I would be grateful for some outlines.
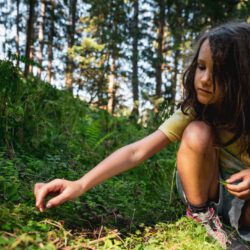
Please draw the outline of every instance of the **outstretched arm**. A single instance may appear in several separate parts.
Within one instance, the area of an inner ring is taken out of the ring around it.
[[[98,165],[77,181],[70,181],[59,179],[54,180],[48,183],[37,183],[35,186],[34,193],[36,197],[36,206],[42,211],[45,209],[44,204],[44,200],[49,193],[58,193],[60,194],[48,201],[46,208],[56,206],[64,202],[75,198],[86,192],[86,191],[112,177],[116,175],[132,168],[136,166],[156,153],[166,146],[171,142],[162,131],[158,130],[146,137],[138,141],[123,147],[112,154],[100,163]]]

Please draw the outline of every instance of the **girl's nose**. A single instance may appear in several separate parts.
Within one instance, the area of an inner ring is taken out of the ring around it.
[[[211,76],[210,72],[206,71],[205,71],[202,76],[201,81],[202,83],[207,85],[210,84],[211,84]]]

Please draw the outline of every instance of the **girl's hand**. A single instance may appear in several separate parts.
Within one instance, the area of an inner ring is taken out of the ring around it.
[[[81,195],[82,193],[82,189],[80,183],[77,181],[70,181],[62,179],[56,179],[48,183],[37,183],[34,188],[34,194],[36,198],[36,206],[42,213],[46,208],[50,208],[56,206],[57,206],[69,200],[71,200]],[[51,199],[45,205],[44,199],[50,194],[56,194],[56,196]]]
[[[226,180],[227,184],[226,187],[229,193],[230,193],[240,199],[241,199],[245,200],[250,199],[250,167],[249,169],[245,169],[237,173],[232,175],[229,179]],[[233,184],[236,182],[238,182],[237,184]]]

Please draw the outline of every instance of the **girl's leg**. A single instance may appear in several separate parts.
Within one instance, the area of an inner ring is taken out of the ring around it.
[[[203,122],[196,121],[191,123],[190,123],[184,131],[177,157],[177,164],[178,172],[185,195],[188,203],[187,216],[192,218],[202,223],[206,229],[208,234],[219,242],[222,247],[226,249],[227,240],[227,236],[213,207],[208,204],[208,201],[218,201],[219,189],[218,177],[219,175],[217,151],[214,145],[214,140],[213,129]]]
[[[208,200],[216,201],[218,198],[218,192],[219,188],[218,179],[218,163],[217,152],[214,146],[214,137],[212,128],[203,122],[198,121],[194,121],[188,125],[183,134],[180,146],[177,157],[177,162],[178,174],[179,174],[184,192],[189,203],[194,206],[204,206]]]

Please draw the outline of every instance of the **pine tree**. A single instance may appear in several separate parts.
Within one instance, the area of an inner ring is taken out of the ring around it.
[[[54,0],[50,0],[50,27],[48,37],[48,59],[47,76],[47,81],[50,82],[51,82],[52,77],[52,73],[53,55],[53,48],[55,32],[55,2]]]
[[[132,111],[131,116],[138,116],[139,114],[139,88],[138,69],[138,63],[139,59],[138,50],[139,30],[139,17],[138,19],[139,13],[139,4],[138,0],[134,0],[133,5],[133,11],[132,32],[131,31],[133,41],[132,44],[132,81],[133,101],[133,107]]]
[[[34,39],[35,33],[34,29],[35,15],[35,10],[36,0],[29,0],[29,14],[27,24],[26,41],[26,45],[25,54],[26,60],[24,72],[25,77],[27,77],[29,72],[30,74],[32,71],[32,67],[30,62],[31,62],[34,56]]]
[[[67,29],[67,39],[68,49],[72,49],[75,44],[75,30],[77,18],[76,12],[77,0],[73,0],[68,2],[69,12],[69,21]],[[65,82],[66,88],[72,92],[73,90],[73,77],[74,65],[73,60],[67,53],[66,60],[65,78]]]
[[[41,0],[40,5],[40,17],[39,26],[38,37],[39,47],[37,56],[38,60],[38,64],[39,63],[41,67],[42,66],[43,61],[43,57],[44,39],[44,34],[45,24],[46,6],[47,2],[45,0]],[[40,77],[41,77],[41,71],[42,71],[40,66],[37,71],[37,76]]]

